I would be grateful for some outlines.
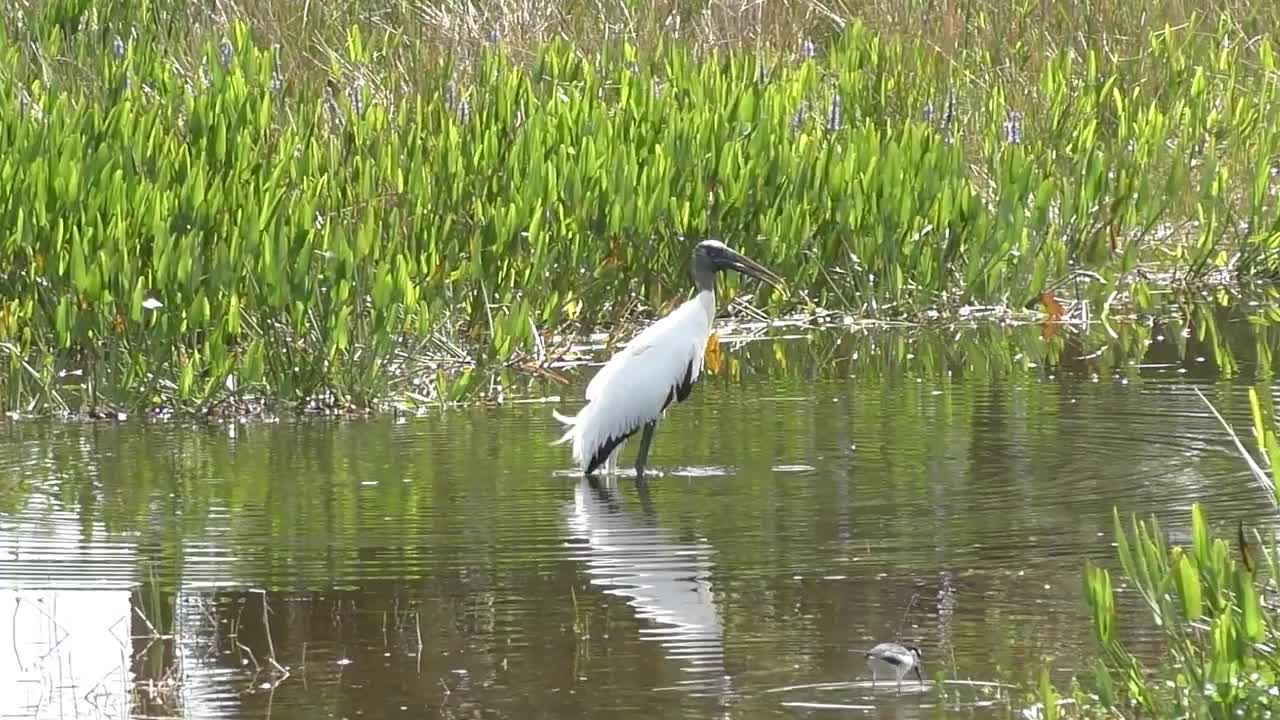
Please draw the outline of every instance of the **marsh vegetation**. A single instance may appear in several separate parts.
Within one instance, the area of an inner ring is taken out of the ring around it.
[[[625,330],[684,297],[691,239],[717,235],[787,276],[792,292],[741,296],[734,280],[725,284],[731,314],[811,317],[819,311],[916,322],[983,305],[1019,312],[1072,270],[1097,273],[1073,292],[1097,314],[1113,307],[1149,312],[1156,290],[1235,285],[1273,278],[1277,270],[1276,47],[1265,29],[1277,11],[1247,5],[1158,12],[1076,4],[902,3],[607,6],[365,2],[329,7],[281,0],[201,7],[186,2],[60,1],[6,5],[0,37],[0,264],[2,401],[8,411],[243,411],[256,404],[364,408],[457,401],[492,394],[494,370],[545,370],[584,334]]]

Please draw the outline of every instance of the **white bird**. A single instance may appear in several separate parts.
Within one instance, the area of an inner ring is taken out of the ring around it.
[[[782,281],[776,274],[716,240],[704,240],[693,249],[691,271],[698,294],[633,338],[606,363],[590,382],[585,393],[586,405],[572,418],[553,410],[554,417],[569,428],[554,445],[572,441],[572,456],[585,475],[591,476],[602,464],[610,475],[616,466],[616,457],[626,439],[643,428],[640,447],[635,467],[638,478],[642,478],[656,424],[673,401],[684,402],[701,372],[706,346],[715,314],[715,278],[718,271],[732,269],[778,287]]]
[[[923,685],[923,680],[919,669],[922,659],[923,652],[915,645],[905,645],[889,642],[883,642],[864,652],[867,664],[873,675],[873,686],[882,671],[895,676],[899,693],[901,689],[901,683],[904,676],[910,671],[914,670],[917,680]]]

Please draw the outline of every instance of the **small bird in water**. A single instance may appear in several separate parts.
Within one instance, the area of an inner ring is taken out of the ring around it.
[[[864,652],[867,663],[873,674],[873,686],[881,673],[887,674],[892,673],[896,679],[898,692],[901,692],[901,683],[904,676],[910,671],[914,671],[918,681],[923,685],[923,679],[919,669],[923,654],[919,647],[912,645],[905,645],[885,641]]]

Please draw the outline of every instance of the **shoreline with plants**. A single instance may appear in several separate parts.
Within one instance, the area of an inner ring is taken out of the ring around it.
[[[720,305],[745,318],[843,316],[914,323],[957,317],[976,306],[1034,322],[1041,293],[1074,271],[1092,273],[1074,298],[1094,311],[1150,312],[1163,291],[1266,285],[1280,276],[1279,77],[1272,38],[1247,33],[1269,16],[1248,8],[1169,23],[1115,9],[1114,28],[1047,45],[1001,42],[1001,9],[979,5],[917,37],[878,28],[875,15],[807,19],[800,36],[763,35],[768,18],[718,30],[707,17],[684,37],[636,16],[630,33],[592,37],[590,27],[533,35],[445,21],[452,4],[391,19],[371,2],[308,18],[295,37],[267,3],[230,18],[172,3],[131,4],[81,0],[7,9],[0,44],[0,307],[0,408],[7,412],[240,412],[247,397],[286,407],[376,411],[408,396],[449,403],[478,399],[486,377],[500,371],[547,372],[550,346],[602,331],[622,335],[687,296],[687,254],[698,237],[718,236],[785,277],[788,293],[763,292],[732,278],[722,284]],[[742,41],[712,44],[715,31]]]

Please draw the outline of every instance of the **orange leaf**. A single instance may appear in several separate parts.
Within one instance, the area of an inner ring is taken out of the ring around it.
[[[718,374],[722,366],[723,358],[720,349],[720,345],[717,334],[713,332],[708,337],[705,354],[705,364],[710,369],[713,374]]]
[[[1065,314],[1065,310],[1061,304],[1054,296],[1051,291],[1046,291],[1041,293],[1040,299],[1050,317],[1042,324],[1042,338],[1046,340],[1053,338],[1058,334],[1060,327],[1059,323]]]
[[[1053,321],[1059,321],[1065,314],[1065,310],[1050,291],[1044,291],[1039,298]]]
[[[622,264],[622,259],[625,249],[618,238],[612,238],[609,242],[609,249],[608,253],[602,260],[601,265],[611,267],[615,267]]]

